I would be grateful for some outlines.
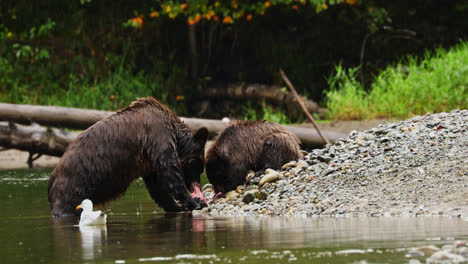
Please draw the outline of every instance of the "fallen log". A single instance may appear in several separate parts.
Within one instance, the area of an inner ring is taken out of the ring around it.
[[[26,126],[7,122],[0,122],[0,146],[7,148],[12,148],[27,151],[33,154],[44,154],[54,156],[61,156],[70,142],[79,134],[76,132],[68,132],[64,130],[47,128],[39,126],[37,123],[30,126]]]
[[[8,121],[16,123],[25,124],[37,123],[41,125],[65,128],[84,130],[98,121],[107,117],[114,113],[110,111],[91,110],[85,109],[66,107],[29,105],[0,103],[0,121]]]
[[[92,110],[68,107],[48,106],[13,104],[0,103],[0,121],[6,121],[29,125],[27,124],[36,123],[46,126],[84,130],[100,120],[105,118],[115,113],[111,111]],[[216,120],[193,118],[180,118],[188,125],[190,129],[194,131],[204,126],[208,129],[211,135],[215,134],[226,126],[226,123]]]
[[[84,130],[98,121],[114,113],[109,111],[89,110],[76,108],[49,106],[43,106],[12,104],[0,103],[0,121],[6,121],[25,124],[37,123],[41,125]],[[181,117],[181,120],[185,122],[190,129],[194,131],[202,127],[206,127],[212,137],[213,136],[228,125],[227,123],[219,120]],[[304,147],[320,147],[324,145],[318,133],[314,129],[289,126],[285,127],[297,135],[302,142]],[[323,134],[328,138],[331,143],[335,142],[337,139],[346,137],[346,134],[323,131]]]
[[[33,158],[32,154],[43,154],[60,157],[64,152],[69,143],[71,143],[80,132],[70,132],[60,129],[53,129],[39,126],[38,124],[33,123],[33,125],[29,126],[14,124],[10,122],[0,122],[0,146],[6,149],[12,148],[30,152],[30,159]],[[291,131],[297,135],[302,141],[302,147],[321,147],[322,145],[318,135],[311,136],[310,132],[313,129],[285,126]],[[341,136],[341,134],[336,133],[332,136]],[[339,138],[331,139],[333,141]]]
[[[262,84],[253,84],[235,83],[237,84],[232,84],[216,86],[216,85],[201,89],[201,91],[205,96],[217,98],[246,99],[251,100],[260,99],[264,99],[270,102],[273,102],[277,104],[284,104],[294,108],[299,112],[302,112],[294,95],[279,85],[272,85],[270,86]],[[300,95],[300,98],[304,104],[305,107],[309,112],[322,114],[326,111],[322,108],[315,102]]]

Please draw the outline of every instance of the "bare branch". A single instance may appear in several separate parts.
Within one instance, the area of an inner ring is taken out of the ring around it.
[[[319,135],[326,144],[328,144],[330,143],[327,138],[323,136],[315,121],[315,120],[304,105],[302,101],[296,91],[292,84],[287,77],[282,69],[280,69],[280,73],[283,79],[294,95],[295,96],[298,103],[301,107],[308,118],[310,119],[316,130]]]

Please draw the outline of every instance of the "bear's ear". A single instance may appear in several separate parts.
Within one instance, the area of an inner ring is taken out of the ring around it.
[[[195,142],[201,146],[204,147],[206,143],[208,136],[208,131],[206,127],[203,127],[201,128],[195,132],[194,137]]]

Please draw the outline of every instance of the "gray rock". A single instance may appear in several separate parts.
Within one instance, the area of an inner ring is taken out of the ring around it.
[[[207,199],[211,199],[215,196],[214,192],[210,189],[206,189],[203,193],[204,198]]]
[[[463,256],[463,257],[468,259],[468,247],[464,246],[456,248],[456,254]]]
[[[424,256],[424,253],[421,252],[416,250],[412,250],[408,252],[405,256],[405,257],[410,258],[420,257]]]
[[[216,204],[212,207],[215,207],[213,208],[219,211],[220,210],[221,210],[226,207],[225,204],[220,204],[218,203]]]
[[[426,261],[427,264],[445,264],[458,263],[462,263],[464,260],[465,262],[464,257],[456,254],[451,253],[447,251],[439,251],[430,256]]]

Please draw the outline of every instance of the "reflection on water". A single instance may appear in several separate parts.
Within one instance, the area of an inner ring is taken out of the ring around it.
[[[441,245],[450,243],[458,239],[468,240],[468,222],[455,218],[438,217],[360,218],[314,218],[268,217],[193,217],[189,214],[165,214],[155,208],[142,183],[138,181],[132,185],[124,197],[115,202],[105,205],[101,209],[112,208],[112,213],[108,214],[108,224],[103,227],[77,227],[78,217],[50,218],[47,200],[47,180],[43,180],[51,171],[37,170],[35,174],[28,170],[26,176],[18,172],[1,175],[15,180],[0,180],[0,235],[0,263],[77,263],[90,262],[121,263],[149,262],[178,263],[256,263],[266,261],[277,263],[291,262],[298,263],[350,263],[365,260],[369,263],[400,263],[409,261],[405,256],[406,248],[431,244]]]
[[[51,238],[55,256],[57,256],[74,259],[89,260],[100,259],[102,256],[103,247],[105,247],[107,236],[107,226],[79,226],[75,224],[77,218],[73,217],[65,217],[63,218],[51,218]]]
[[[275,258],[281,256],[294,259],[305,259],[321,257],[348,258],[352,255],[386,254],[396,254],[404,259],[404,254],[395,249],[434,244],[452,243],[456,239],[468,239],[468,223],[456,218],[452,219],[443,217],[367,218],[328,218],[244,217],[217,218],[193,217],[188,214],[177,214],[134,216],[113,214],[108,217],[109,221],[107,227],[90,227],[80,228],[73,225],[77,218],[62,218],[52,221],[54,257],[79,261],[102,259],[137,261],[204,260],[221,261],[226,258],[226,252],[236,252],[235,257]],[[281,255],[277,250],[282,248]],[[74,251],[70,252],[71,247]]]
[[[81,236],[81,245],[83,260],[92,260],[97,258],[99,259],[102,255],[102,247],[106,240],[107,230],[106,226],[80,226],[79,229]]]

